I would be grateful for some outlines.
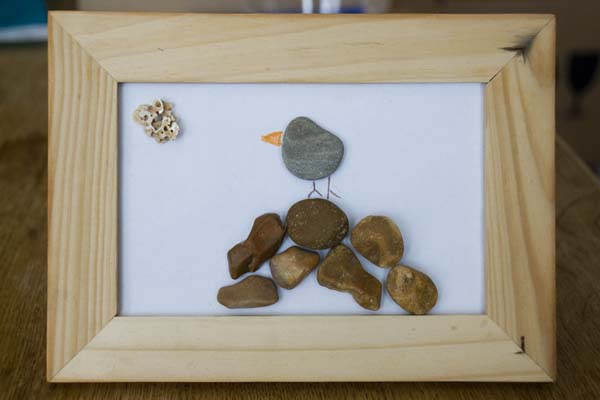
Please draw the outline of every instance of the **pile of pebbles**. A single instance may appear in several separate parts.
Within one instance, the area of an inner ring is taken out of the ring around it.
[[[246,240],[237,244],[230,249],[227,255],[230,275],[234,279],[257,270],[268,260],[273,279],[256,275],[251,275],[232,285],[223,287],[218,291],[217,300],[227,308],[247,308],[268,306],[279,301],[277,286],[289,290],[293,289],[317,268],[317,280],[320,285],[330,289],[349,293],[360,306],[369,310],[379,310],[381,302],[382,283],[364,269],[354,250],[378,267],[389,269],[385,284],[386,289],[392,299],[407,312],[417,315],[427,314],[435,305],[438,297],[436,285],[425,273],[401,264],[404,248],[404,241],[400,230],[390,218],[383,216],[368,216],[359,221],[349,234],[353,249],[342,243],[350,231],[347,215],[333,202],[323,199],[306,199],[296,203],[290,208],[284,225],[277,214],[264,214],[256,219]],[[287,232],[296,244],[277,254]],[[323,260],[317,250],[329,249]]]

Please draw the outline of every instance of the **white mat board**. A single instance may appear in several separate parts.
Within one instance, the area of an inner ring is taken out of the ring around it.
[[[343,197],[335,202],[348,214],[352,226],[366,215],[387,215],[397,222],[405,238],[405,263],[429,274],[439,287],[439,301],[432,314],[482,314],[485,310],[483,204],[483,86],[479,84],[173,84],[127,83],[119,87],[120,180],[119,307],[120,315],[371,314],[357,305],[349,294],[332,291],[317,284],[315,271],[292,291],[279,289],[280,301],[271,307],[231,311],[215,301],[218,288],[233,283],[228,273],[226,254],[229,248],[246,237],[255,217],[267,212],[276,212],[284,219],[289,206],[307,196],[312,184],[292,176],[283,165],[280,148],[261,142],[260,135],[282,129],[296,116],[306,115],[344,140],[346,153],[341,166],[332,177],[333,189]],[[130,118],[137,105],[152,102],[157,97],[173,102],[183,132],[176,141],[160,145],[144,134],[143,129]],[[404,313],[384,291],[380,314]],[[388,270],[376,267],[361,257],[364,268],[383,281]],[[326,192],[326,179],[317,183],[322,194]],[[267,263],[257,273],[270,277]],[[281,249],[291,246],[288,238]]]

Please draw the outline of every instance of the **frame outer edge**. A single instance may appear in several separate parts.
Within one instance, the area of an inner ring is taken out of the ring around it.
[[[48,94],[49,98],[49,107],[53,107],[51,97],[55,90],[53,78],[55,62],[54,55],[51,44],[56,40],[52,32],[55,26],[59,27],[68,33],[60,24],[54,14],[57,12],[49,12],[48,24],[49,34],[48,47],[49,45],[48,58],[49,63],[48,76],[50,85]],[[65,368],[72,360],[78,354],[84,349],[95,336],[92,336],[86,345],[80,348],[78,352],[58,370],[53,371],[50,365],[51,360],[54,355],[52,349],[48,348],[47,361],[47,381],[52,382],[64,381],[58,378]],[[69,34],[71,40],[77,44],[81,51],[85,52],[108,77],[114,78],[111,73],[102,67],[85,49],[77,40],[73,35]],[[107,326],[116,314],[116,296],[113,303],[114,307],[111,316],[96,333],[98,333]],[[550,29],[555,33],[555,29],[554,16],[549,21],[549,26],[544,27],[540,33]],[[556,376],[555,363],[554,367],[548,371],[542,368],[547,374],[549,379],[554,380]],[[48,196],[48,203],[50,208],[52,200],[52,192],[54,188],[49,185]],[[48,170],[49,174],[54,171],[51,165],[51,155],[49,149],[48,160]],[[48,347],[53,338],[49,328],[47,332]],[[49,212],[48,219],[48,230],[51,230],[50,221],[51,216]],[[493,322],[497,324],[504,330],[503,326],[490,316]],[[50,311],[48,314],[48,326],[50,326]],[[50,125],[52,116],[49,111],[49,123]],[[556,344],[554,338],[554,355]],[[49,130],[49,141],[51,133],[52,130]],[[115,114],[115,121],[119,117]],[[50,240],[47,245],[50,247]],[[116,103],[111,106],[116,107]],[[554,330],[556,324],[554,320]],[[554,42],[552,47],[554,51]],[[489,79],[493,80],[494,76]],[[515,61],[513,59],[509,63]],[[47,305],[50,309],[50,304]],[[555,304],[552,306],[555,308]],[[116,80],[114,83],[117,84]]]
[[[48,117],[47,121],[48,127],[48,141],[50,144],[52,132],[51,126],[52,124],[52,94],[54,91],[54,52],[52,46],[54,39],[54,16],[52,12],[48,12],[48,39],[47,43],[48,49],[47,53],[48,61],[48,91],[47,95],[48,107]],[[50,310],[51,306],[49,296],[50,296],[51,280],[49,272],[47,278],[47,287],[48,291],[46,323],[46,382],[52,382],[56,374],[53,374],[52,365],[52,359],[53,355],[51,351],[54,334],[51,333],[51,327],[50,323],[51,315]],[[53,186],[48,179],[47,204],[48,211],[53,206],[51,203]],[[48,175],[49,179],[54,173],[54,169],[50,157],[50,147],[48,147],[47,161]],[[50,225],[50,213],[47,213],[47,234],[49,238],[51,228]],[[49,239],[46,245],[48,255],[50,252],[50,242]],[[47,268],[50,269],[49,256]]]
[[[545,188],[551,202],[552,228],[549,232],[540,230],[540,237],[547,238],[547,244],[543,248],[550,261],[545,267],[550,286],[543,289],[548,298],[534,297],[536,291],[516,293],[513,287],[505,288],[504,300],[509,299],[513,304],[490,302],[489,280],[487,292],[488,316],[519,346],[533,342],[536,346],[534,350],[530,350],[532,346],[525,346],[526,353],[548,378],[549,382],[554,382],[557,378],[556,355],[556,287],[555,204],[555,55],[556,39],[556,17],[551,15],[548,22],[523,48],[515,52],[515,56],[491,79],[488,85],[494,84],[508,76],[513,80],[519,80],[519,84],[531,84],[535,89],[518,87],[519,93],[510,92],[503,97],[523,97],[523,92],[529,91],[521,101],[530,109],[532,114],[549,116],[550,126],[536,126],[530,129],[537,131],[534,135],[547,146],[546,163],[540,161],[541,186]],[[547,312],[546,320],[540,321],[540,327],[531,326],[531,321],[536,321],[538,316],[521,303],[525,298],[528,305],[540,307]],[[533,99],[527,98],[527,95],[536,96],[548,100],[548,104],[540,104]],[[523,342],[521,338],[531,338]],[[508,104],[514,101],[505,100]],[[536,234],[530,234],[529,239]]]
[[[117,281],[118,199],[117,195],[118,165],[118,138],[112,134],[118,130],[117,82],[64,26],[58,17],[66,12],[48,11],[48,18],[48,165],[48,214],[47,218],[48,240],[48,277],[46,381],[57,382],[57,378],[65,368],[117,314]],[[82,253],[92,248],[83,236],[87,236],[90,242],[101,241],[102,256],[89,255],[74,264],[72,253],[75,247]],[[65,54],[64,64],[70,63],[69,75],[58,76],[55,45],[60,47]],[[94,231],[91,226],[74,238],[70,236],[73,224],[80,225],[82,221],[96,226]],[[65,104],[54,104],[55,96],[61,100],[68,95],[78,98],[60,109]],[[58,219],[67,226],[60,233],[60,240],[53,232]],[[61,172],[57,166],[65,155],[72,161],[70,167],[63,165]],[[62,79],[71,79],[68,93],[64,93]],[[76,216],[68,216],[73,205],[81,210]],[[70,197],[63,195],[65,186],[74,188]],[[97,206],[83,205],[98,196]],[[71,318],[72,326],[67,326],[69,310],[73,311]],[[64,201],[59,210],[56,203],[58,199]],[[65,113],[69,120],[62,124]],[[76,244],[61,244],[70,240]],[[103,202],[112,198],[117,202]],[[73,352],[68,349],[75,346],[77,350]],[[80,197],[74,200],[73,192]],[[75,155],[85,154],[81,159]],[[56,334],[59,329],[64,335]],[[87,274],[85,281],[81,274]],[[54,115],[61,111],[60,117]]]

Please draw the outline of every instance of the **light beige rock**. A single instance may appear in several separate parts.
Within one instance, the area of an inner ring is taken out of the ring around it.
[[[382,287],[381,283],[373,276],[364,270],[360,262],[353,252],[347,247],[343,245],[338,245],[329,251],[326,257],[319,266],[317,277],[319,284],[333,290],[342,291],[350,293],[358,304],[364,308],[371,310],[378,310],[380,306]]]
[[[389,273],[386,280],[386,288],[393,300],[405,310],[416,315],[422,315],[427,313],[434,307],[437,302],[438,294],[437,289],[433,281],[425,274],[407,266],[395,266]]]
[[[380,267],[389,268],[397,266],[403,256],[404,244],[401,232],[397,226],[390,218],[383,216],[369,216],[362,219],[353,229],[351,233],[351,243],[355,250],[374,264]]]
[[[252,275],[235,284],[220,288],[217,297],[217,301],[228,308],[245,308],[264,307],[278,302],[278,295],[276,285],[271,279],[256,275]]]
[[[319,253],[302,249],[296,246],[292,246],[283,252],[272,257],[269,262],[272,277],[279,286],[286,289],[292,289],[298,285],[302,280],[316,268],[319,263],[320,259]]]

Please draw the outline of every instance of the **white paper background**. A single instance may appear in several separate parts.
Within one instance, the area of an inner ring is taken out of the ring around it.
[[[284,219],[289,206],[307,196],[312,184],[294,177],[283,165],[280,149],[260,141],[261,134],[283,129],[293,117],[304,115],[341,137],[346,151],[341,167],[332,175],[333,189],[343,197],[335,202],[348,214],[352,226],[366,215],[387,215],[397,222],[405,238],[405,255],[402,261],[429,274],[438,286],[439,300],[432,314],[484,313],[483,162],[483,86],[477,84],[146,84],[130,83],[120,85],[120,315],[313,314],[343,314],[370,313],[357,305],[349,294],[326,289],[317,284],[315,271],[293,290],[279,289],[280,301],[271,307],[231,311],[215,301],[219,287],[234,283],[229,277],[226,256],[228,249],[246,237],[255,217],[267,212],[276,212]],[[141,126],[135,124],[130,116],[137,105],[150,102],[157,97],[172,101],[183,132],[176,141],[161,145],[145,135]],[[380,313],[404,313],[384,291]],[[361,257],[364,268],[384,282],[387,270],[376,267]],[[267,263],[257,273],[270,277]],[[326,182],[318,181],[318,188],[325,194]],[[280,250],[291,246],[288,238]]]

